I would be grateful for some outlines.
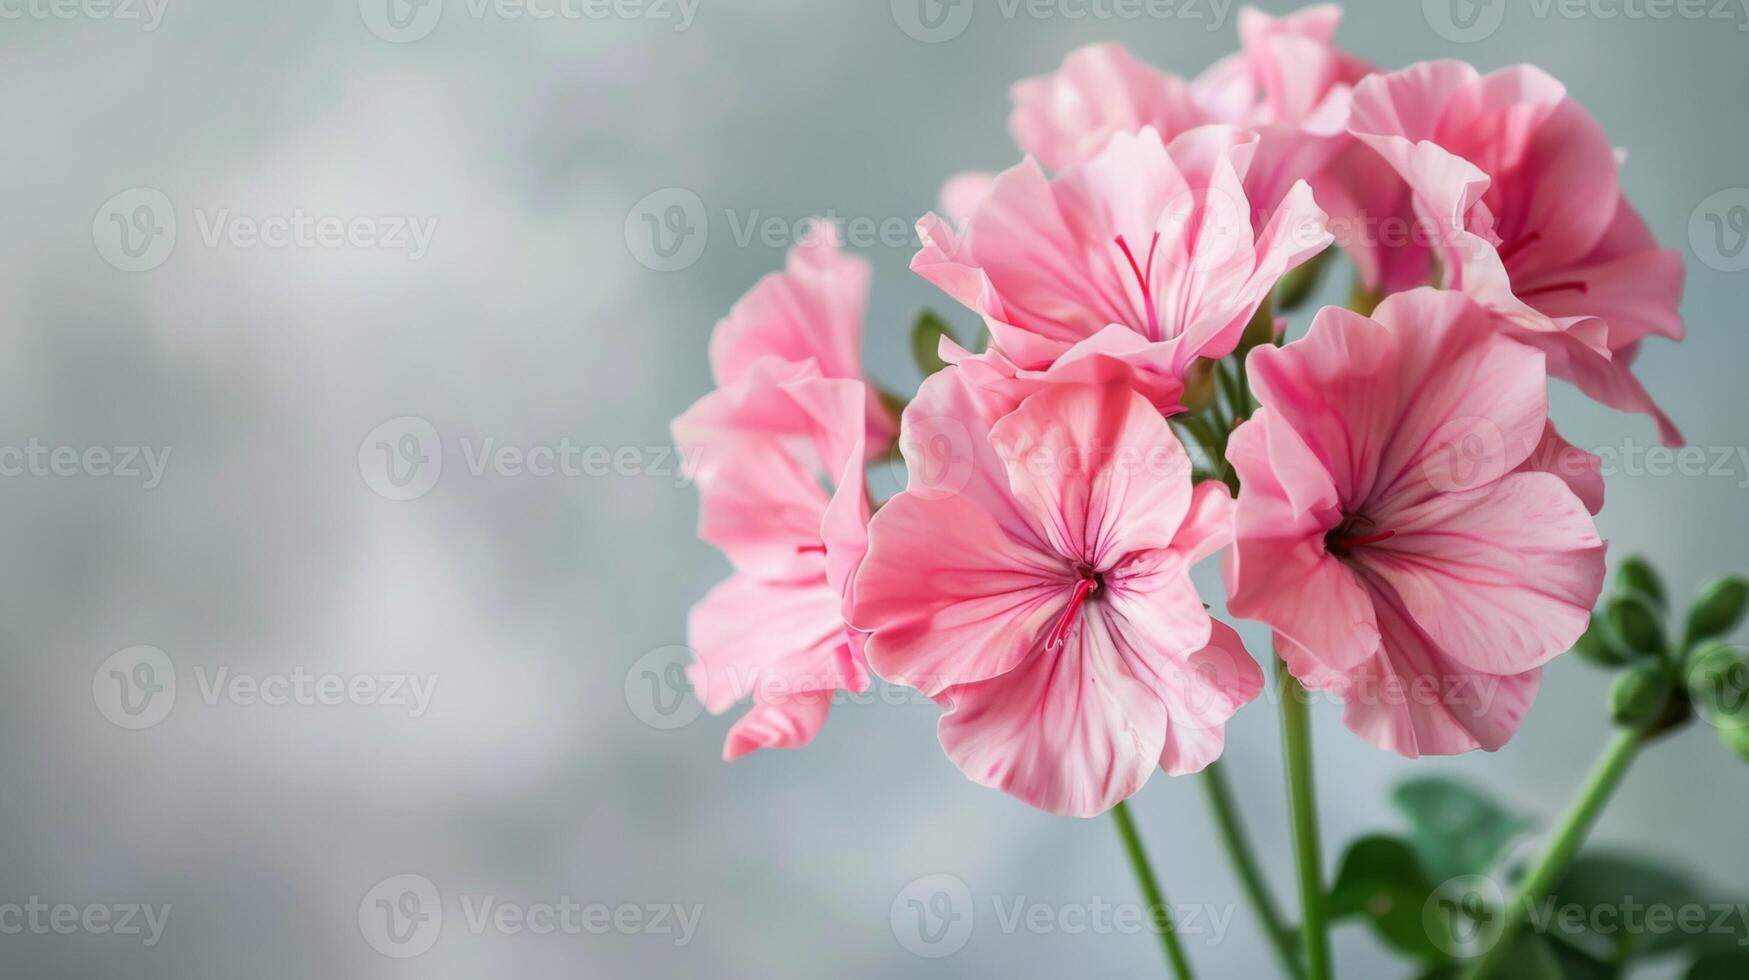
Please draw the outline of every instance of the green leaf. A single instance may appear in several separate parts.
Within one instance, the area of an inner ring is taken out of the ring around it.
[[[1661,866],[1650,859],[1628,855],[1591,853],[1575,858],[1547,901],[1528,911],[1530,924],[1540,932],[1561,940],[1593,956],[1615,962],[1706,942],[1705,930],[1680,930],[1676,917],[1684,907],[1704,908],[1709,901],[1684,875]],[[1669,923],[1653,923],[1648,917],[1652,908],[1663,910],[1655,914],[1672,917]],[[1714,916],[1706,914],[1703,925],[1710,928]]]
[[[1615,595],[1607,605],[1606,614],[1611,630],[1632,650],[1644,654],[1660,654],[1666,646],[1660,619],[1650,601],[1639,595],[1629,593]]]
[[[1622,591],[1640,594],[1651,600],[1660,613],[1668,607],[1667,592],[1661,579],[1647,560],[1639,556],[1634,556],[1625,560],[1619,567],[1616,574],[1617,588]]]
[[[1684,648],[1689,647],[1700,641],[1724,635],[1736,627],[1749,603],[1749,582],[1738,576],[1729,576],[1715,581],[1705,587],[1689,612],[1684,639]]]
[[[1594,614],[1587,629],[1574,646],[1573,652],[1583,659],[1596,665],[1611,668],[1624,665],[1630,661],[1630,657],[1620,651],[1608,633],[1606,624],[1601,618]]]
[[[1440,881],[1463,875],[1483,873],[1499,858],[1513,839],[1535,826],[1531,819],[1506,811],[1488,797],[1462,783],[1436,778],[1423,778],[1400,783],[1393,796],[1394,802],[1411,823],[1413,844],[1424,872],[1433,880]]]
[[[1500,968],[1493,974],[1494,980],[1567,980],[1567,975],[1553,944],[1541,937],[1533,934],[1521,934],[1514,940],[1511,955],[1504,959]]]
[[[1329,897],[1332,918],[1365,917],[1385,944],[1419,960],[1430,962],[1450,961],[1444,950],[1452,948],[1449,935],[1431,936],[1428,923],[1424,923],[1424,909],[1435,888],[1422,871],[1410,843],[1399,838],[1375,834],[1353,842],[1344,855]]]
[[[1648,663],[1633,667],[1617,677],[1610,690],[1610,709],[1612,717],[1618,724],[1628,727],[1636,727],[1650,722],[1662,712],[1673,689],[1673,684],[1663,665]]]
[[[939,344],[942,337],[955,339],[950,326],[942,317],[930,310],[924,310],[919,315],[914,325],[911,338],[913,357],[919,369],[926,378],[948,366],[939,356]]]

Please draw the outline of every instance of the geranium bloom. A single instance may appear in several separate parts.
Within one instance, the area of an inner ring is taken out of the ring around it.
[[[774,357],[751,364],[738,381],[703,398],[673,424],[675,443],[694,464],[692,473],[701,494],[700,536],[726,552],[737,571],[693,607],[688,624],[689,644],[699,660],[688,670],[695,693],[707,710],[718,714],[751,695],[754,707],[731,728],[723,755],[731,760],[762,747],[795,747],[809,742],[825,721],[835,690],[864,691],[869,679],[860,654],[861,636],[844,625],[848,584],[865,551],[868,508],[863,474],[866,395],[862,382],[824,377],[813,359],[793,364]]]
[[[768,274],[745,295],[717,325],[710,339],[709,360],[717,386],[729,386],[743,377],[756,363],[771,356],[793,363],[814,359],[824,377],[864,381],[860,351],[872,273],[866,260],[842,253],[836,226],[817,221],[788,254],[785,272]],[[866,384],[868,451],[872,457],[885,453],[896,433],[896,423],[872,384]]]
[[[1114,135],[1153,127],[1167,140],[1201,124],[1228,124],[1256,130],[1260,136],[1257,157],[1246,175],[1246,190],[1253,208],[1274,209],[1298,179],[1310,182],[1317,200],[1343,232],[1336,238],[1355,260],[1364,287],[1382,294],[1427,283],[1430,269],[1427,243],[1412,236],[1413,211],[1406,184],[1376,154],[1346,133],[1353,87],[1376,70],[1371,64],[1335,47],[1335,36],[1342,14],[1335,5],[1316,5],[1279,18],[1247,6],[1237,18],[1242,50],[1218,62],[1192,82],[1148,66],[1117,44],[1094,44],[1071,53],[1055,74],[1023,80],[1013,86],[1010,130],[1019,146],[1053,171],[1067,170],[1096,156]],[[943,201],[950,216],[962,217],[951,202],[967,200],[980,184],[967,175],[953,182]]]
[[[1355,134],[1377,149],[1408,181],[1425,216],[1440,228],[1447,287],[1467,292],[1511,322],[1518,335],[1547,353],[1549,370],[1606,405],[1653,416],[1666,443],[1679,444],[1682,438],[1629,369],[1644,339],[1654,334],[1680,340],[1685,332],[1678,310],[1685,274],[1678,252],[1660,248],[1619,187],[1617,156],[1599,125],[1545,72],[1523,65],[1482,76],[1467,64],[1443,60],[1368,79],[1357,89],[1351,125]]]
[[[1261,690],[1262,675],[1230,629],[1212,623],[1188,576],[1189,567],[1229,540],[1231,500],[1218,482],[1192,487],[1189,458],[1154,405],[1122,384],[1044,384],[991,427],[984,421],[993,395],[966,385],[963,365],[936,374],[906,413],[906,428],[937,408],[961,408],[964,431],[979,433],[970,462],[980,472],[957,493],[917,482],[887,503],[871,523],[869,553],[855,582],[851,621],[869,630],[868,661],[883,677],[918,688],[946,708],[938,733],[948,756],[972,779],[1059,815],[1094,816],[1136,792],[1157,766],[1172,774],[1198,771],[1220,754],[1223,722]]]
[[[1298,182],[1267,221],[1255,217],[1242,185],[1258,141],[1256,134],[1229,127],[1205,127],[1189,131],[1167,145],[1153,129],[1114,135],[1099,156],[1051,181],[1032,159],[998,176],[971,214],[962,237],[933,213],[918,224],[924,243],[911,268],[984,317],[997,347],[1023,370],[1043,369],[1108,328],[1130,331],[1146,342],[1129,359],[1147,372],[1175,382],[1198,357],[1220,358],[1234,351],[1249,319],[1282,274],[1324,248],[1331,240],[1307,184]]]
[[[1251,353],[1248,366],[1262,408],[1232,434],[1228,457],[1244,483],[1236,510],[1236,541],[1226,567],[1232,614],[1269,624],[1289,670],[1309,687],[1343,693],[1347,726],[1378,747],[1413,756],[1499,748],[1515,731],[1537,688],[1540,665],[1569,648],[1584,630],[1604,577],[1604,551],[1587,506],[1602,503],[1595,466],[1571,467],[1573,456],[1595,460],[1562,443],[1548,426],[1543,354],[1501,333],[1489,313],[1459,293],[1420,289],[1386,299],[1373,320],[1333,307],[1321,312],[1304,340]]]

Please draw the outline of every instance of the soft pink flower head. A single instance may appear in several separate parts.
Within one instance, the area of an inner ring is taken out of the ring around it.
[[[1243,484],[1236,511],[1236,541],[1226,566],[1231,613],[1269,624],[1288,668],[1308,687],[1341,693],[1348,726],[1372,744],[1412,757],[1499,748],[1516,730],[1536,691],[1541,665],[1570,647],[1584,630],[1603,582],[1604,550],[1590,515],[1602,500],[1595,459],[1561,442],[1548,423],[1543,355],[1500,332],[1491,315],[1461,294],[1422,288],[1388,298],[1372,319],[1332,307],[1320,312],[1306,338],[1281,348],[1258,348],[1247,362],[1262,409],[1233,433],[1228,456]]]
[[[789,254],[784,272],[768,274],[733,306],[728,316],[718,323],[710,339],[709,358],[716,384],[724,387],[738,381],[759,361],[772,356],[793,364],[813,359],[824,377],[864,381],[860,351],[872,273],[866,260],[842,252],[836,226],[816,221]],[[881,402],[874,385],[866,385],[868,450],[871,456],[883,454],[896,434],[896,421]]]
[[[1055,814],[1095,816],[1139,790],[1156,767],[1176,774],[1200,770],[1220,754],[1225,720],[1261,690],[1262,675],[1231,630],[1211,621],[1188,576],[1190,566],[1229,540],[1231,499],[1217,482],[1192,488],[1190,459],[1157,409],[1123,384],[1048,383],[989,425],[1003,398],[991,389],[966,384],[964,364],[934,375],[904,416],[907,429],[946,411],[977,444],[966,460],[976,471],[957,491],[925,478],[910,437],[903,438],[913,485],[886,503],[870,525],[870,549],[854,584],[851,621],[872,631],[867,649],[871,667],[891,680],[915,687],[945,707],[938,734],[948,755],[970,778]]]
[[[1055,74],[1021,80],[1011,87],[1010,131],[1017,145],[1052,171],[1065,171],[1091,159],[1102,151],[1113,135],[1152,128],[1169,138],[1218,119],[1197,105],[1188,82],[1140,61],[1119,44],[1105,43],[1084,47],[1069,54]]]
[[[1666,443],[1680,444],[1681,436],[1630,370],[1642,340],[1655,335],[1681,340],[1685,330],[1678,311],[1685,276],[1679,252],[1659,248],[1645,224],[1621,193],[1616,154],[1600,126],[1552,77],[1533,67],[1520,66],[1482,75],[1465,63],[1442,60],[1367,79],[1357,90],[1350,128],[1377,151],[1409,182],[1422,215],[1438,229],[1447,287],[1468,293],[1503,317],[1520,337],[1547,353],[1549,370],[1606,405],[1653,416]]]
[[[995,178],[966,222],[963,237],[933,213],[918,224],[925,245],[911,268],[984,317],[996,346],[1021,369],[1041,370],[1114,325],[1145,341],[1130,358],[1140,369],[1175,382],[1198,357],[1223,358],[1235,349],[1246,324],[1279,277],[1326,246],[1331,241],[1306,183],[1297,183],[1273,214],[1255,216],[1242,184],[1257,146],[1257,135],[1229,127],[1203,127],[1183,134],[1167,145],[1153,129],[1115,134],[1097,157],[1051,180],[1031,159]]]
[[[731,760],[759,748],[800,746],[810,741],[824,722],[835,690],[864,691],[869,679],[860,652],[863,637],[844,623],[850,581],[866,550],[869,511],[863,473],[866,438],[865,387],[860,381],[825,377],[812,359],[794,363],[773,356],[751,364],[738,380],[700,400],[673,424],[673,434],[701,494],[700,536],[723,550],[737,570],[692,608],[688,641],[698,660],[688,671],[695,692],[706,709],[716,714],[751,696],[754,707],[731,728],[723,755]]]
[[[1221,60],[1191,83],[1143,63],[1117,44],[1096,44],[1070,53],[1057,73],[1021,81],[1013,87],[1010,129],[1018,145],[1052,171],[1063,171],[1094,158],[1117,133],[1137,133],[1150,126],[1168,140],[1202,124],[1227,124],[1255,130],[1261,138],[1244,183],[1253,208],[1274,209],[1299,179],[1309,181],[1318,204],[1330,215],[1339,245],[1354,259],[1365,287],[1383,295],[1429,282],[1430,248],[1412,234],[1415,215],[1406,182],[1372,150],[1358,143],[1346,131],[1353,88],[1377,69],[1334,45],[1341,8],[1323,3],[1278,18],[1249,6],[1239,12],[1241,51]],[[955,179],[943,193],[944,213],[961,222],[989,185],[989,174],[967,174]]]

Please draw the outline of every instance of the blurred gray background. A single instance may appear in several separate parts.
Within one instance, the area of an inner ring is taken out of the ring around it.
[[[1153,63],[1191,75],[1236,46],[1236,9],[1199,2],[1164,18],[1112,3],[948,7],[934,32],[902,2],[547,3],[236,2],[232,0],[0,0],[0,174],[8,206],[0,230],[0,527],[5,683],[0,685],[0,976],[33,978],[1157,975],[1160,955],[1151,936],[1002,928],[993,903],[1069,908],[1136,898],[1111,822],[1056,819],[966,781],[936,747],[931,705],[847,704],[809,750],[718,761],[728,721],[655,699],[691,605],[727,568],[693,535],[697,500],[664,459],[668,420],[709,388],[705,339],[731,301],[782,260],[785,228],[814,213],[908,227],[953,172],[1010,165],[1006,87],[1086,43],[1116,38]],[[1343,44],[1383,64],[1461,56],[1485,69],[1532,60],[1564,80],[1629,154],[1623,180],[1660,239],[1689,255],[1688,343],[1648,349],[1642,374],[1695,443],[1729,454],[1728,472],[1688,476],[1623,456],[1601,522],[1615,555],[1650,554],[1684,595],[1713,574],[1746,568],[1749,430],[1742,385],[1749,256],[1708,238],[1707,214],[1749,217],[1748,16],[1648,19],[1485,6],[1469,41],[1440,4],[1349,2]],[[1327,703],[1314,714],[1327,857],[1360,832],[1398,827],[1388,788],[1409,773],[1453,773],[1552,820],[1607,735],[1604,675],[1563,659],[1519,737],[1500,753],[1411,763],[1361,745]],[[1720,889],[1749,894],[1748,775],[1704,730],[1690,730],[1645,757],[1596,837],[1672,858]],[[1226,907],[1239,900],[1196,780],[1156,778],[1132,804],[1173,902]],[[1231,724],[1226,766],[1282,899],[1292,885],[1275,712],[1260,701]],[[872,374],[894,389],[913,386],[904,329],[926,303],[969,328],[970,319],[909,274],[906,236],[863,248],[878,270],[866,341]],[[975,897],[971,934],[951,957],[917,957],[893,925],[909,884],[951,874]],[[1243,908],[1224,934],[1189,937],[1204,976],[1255,976],[1272,963]],[[1556,416],[1576,444],[1645,450],[1650,424],[1597,409],[1562,388]],[[569,898],[629,924],[543,934],[477,913],[531,914]],[[473,461],[484,446],[597,452],[569,475]],[[708,227],[673,253],[642,224],[692,194]],[[1338,931],[1338,964],[1358,977],[1396,969],[1361,926]],[[157,943],[112,928],[132,903],[171,908]],[[651,905],[699,911],[695,933],[658,930]],[[776,217],[777,239],[745,238],[747,224]],[[392,686],[436,682],[425,705]]]

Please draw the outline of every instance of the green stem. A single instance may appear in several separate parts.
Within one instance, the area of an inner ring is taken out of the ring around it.
[[[1617,734],[1597,762],[1584,788],[1555,834],[1547,850],[1504,910],[1501,930],[1493,944],[1466,975],[1467,980],[1483,980],[1499,968],[1510,955],[1514,938],[1523,925],[1529,909],[1544,900],[1559,881],[1647,738],[1643,730],[1629,729]]]
[[[1111,811],[1159,935],[1167,958],[1178,980],[1191,980],[1193,975],[1179,940],[1173,920],[1125,802],[1119,802]]]
[[[1277,656],[1275,667],[1281,704],[1284,747],[1303,922],[1302,934],[1309,980],[1330,980],[1331,964],[1328,937],[1328,911],[1323,884],[1315,796],[1312,780],[1308,705],[1304,689]]]
[[[1237,812],[1221,763],[1215,761],[1205,769],[1203,775],[1211,807],[1225,847],[1234,864],[1243,888],[1267,935],[1286,973],[1297,980],[1305,974],[1294,949],[1292,934],[1285,924],[1265,881]]]

